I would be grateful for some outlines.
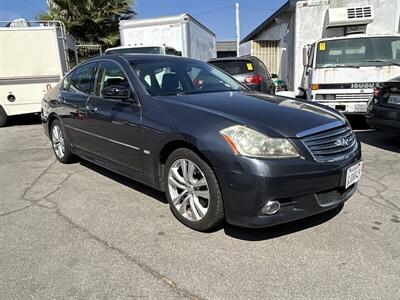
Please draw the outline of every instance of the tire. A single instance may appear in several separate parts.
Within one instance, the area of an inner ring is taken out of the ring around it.
[[[50,137],[52,145],[53,151],[58,161],[65,164],[74,162],[74,156],[71,150],[69,140],[64,128],[59,120],[55,119],[51,124],[50,129]]]
[[[224,218],[223,200],[218,182],[214,172],[208,164],[194,152],[185,148],[181,148],[174,151],[167,159],[164,177],[164,186],[166,195],[172,212],[177,219],[186,226],[198,231],[207,231],[217,226],[223,222]],[[183,166],[186,166],[187,176],[183,176]],[[190,163],[193,164],[191,168]]]
[[[3,107],[0,106],[0,127],[3,127],[7,122],[7,115],[3,108]]]

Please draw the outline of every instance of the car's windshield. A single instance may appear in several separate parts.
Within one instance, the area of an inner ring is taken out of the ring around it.
[[[156,61],[149,59],[144,60],[139,60],[131,61],[131,65],[139,78],[147,90],[152,95],[179,95],[217,92],[232,91],[241,91],[247,89],[230,76],[210,65],[199,61],[179,60],[160,60]]]
[[[128,54],[133,53],[133,54],[137,53],[150,54],[163,54],[163,49],[160,47],[135,47],[133,48],[122,48],[112,49],[107,51],[107,54]]]
[[[400,37],[371,37],[367,38],[359,38],[343,39],[324,41],[319,42],[317,46],[317,51],[316,58],[317,68],[331,68],[350,67],[357,68],[367,66],[395,65],[400,63]]]

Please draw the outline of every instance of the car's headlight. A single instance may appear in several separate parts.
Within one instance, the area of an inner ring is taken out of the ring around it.
[[[236,125],[219,131],[230,146],[235,154],[239,154],[244,156],[260,158],[283,158],[300,157],[294,146],[286,139],[269,137],[259,132],[241,125]]]

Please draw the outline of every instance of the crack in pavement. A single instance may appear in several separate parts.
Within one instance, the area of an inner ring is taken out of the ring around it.
[[[203,298],[185,289],[179,287],[176,282],[163,275],[159,272],[123,250],[115,246],[91,232],[87,228],[76,223],[66,215],[62,213],[57,203],[49,198],[60,190],[65,182],[72,176],[81,173],[88,171],[86,170],[79,172],[70,173],[58,183],[57,188],[47,194],[41,198],[37,200],[30,199],[26,197],[29,191],[50,169],[57,161],[56,159],[40,173],[36,178],[24,191],[22,197],[23,200],[30,202],[30,204],[22,208],[2,214],[0,216],[8,216],[22,211],[34,206],[50,210],[54,210],[57,215],[74,228],[87,235],[91,239],[102,245],[102,246],[108,250],[116,252],[130,262],[135,264],[146,273],[150,274],[158,280],[165,284],[167,287],[171,288],[173,292],[180,296],[191,299],[203,299]],[[48,207],[40,204],[43,200],[52,203],[55,207]]]
[[[180,296],[191,299],[203,299],[203,298],[185,289],[179,287],[174,281],[163,275],[156,270],[146,264],[142,262],[137,258],[133,257],[125,251],[115,246],[103,239],[99,237],[90,231],[86,228],[76,223],[71,219],[67,216],[62,213],[57,204],[53,201],[46,199],[55,205],[55,210],[56,214],[62,218],[68,223],[76,229],[86,234],[88,237],[104,246],[108,250],[116,252],[130,262],[135,264],[139,267],[145,272],[150,274],[165,284],[170,288],[172,288],[174,292]]]
[[[4,213],[0,214],[0,217],[8,216],[14,214],[25,210],[35,205],[37,203],[31,203],[31,204],[26,206],[19,209],[14,210]]]
[[[43,200],[41,199],[37,201],[31,200],[26,198],[26,196],[29,191],[48,171],[56,162],[58,160],[54,160],[41,172],[39,174],[35,179],[33,182],[32,182],[24,189],[23,194],[21,198],[30,202],[32,202],[30,204],[21,208],[7,212],[0,214],[0,217],[9,216],[13,214],[18,213],[27,209],[35,205],[36,203],[37,202]]]
[[[390,209],[392,212],[392,210],[396,211],[400,211],[400,208],[396,206],[396,205],[385,199],[381,197],[380,199],[390,204],[391,205],[388,205],[384,203],[380,202],[376,200],[372,197],[364,193],[359,190],[356,191],[362,196],[375,203]],[[378,193],[380,192],[376,191],[378,195],[380,194]]]
[[[398,206],[394,203],[386,199],[383,195],[384,192],[389,191],[393,191],[392,189],[385,184],[383,180],[378,182],[377,180],[376,182],[376,178],[372,177],[367,174],[362,175],[364,176],[369,180],[374,182],[382,187],[382,190],[379,190],[371,186],[365,185],[361,185],[362,188],[362,186],[367,187],[369,187],[375,191],[377,196],[376,198],[380,199],[390,205],[387,205],[376,200],[375,200],[373,196],[369,196],[364,193],[360,191],[360,188],[356,190],[361,194],[361,195],[367,198],[371,201],[379,204],[388,208],[393,209],[400,211],[400,207]],[[383,175],[382,179],[386,177],[387,175]],[[392,169],[392,167],[389,168]]]

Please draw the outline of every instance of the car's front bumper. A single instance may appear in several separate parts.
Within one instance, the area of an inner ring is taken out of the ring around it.
[[[245,158],[239,158],[245,171],[241,172],[217,169],[216,173],[221,187],[224,200],[225,219],[228,223],[245,227],[266,227],[292,221],[323,212],[335,208],[352,196],[356,190],[357,183],[345,190],[345,184],[346,170],[361,159],[361,151],[359,146],[357,155],[350,159],[325,164],[303,159],[273,160],[261,160]],[[263,214],[261,210],[269,200],[278,200],[281,205],[280,211],[272,215]]]
[[[396,109],[391,107],[386,107],[378,105],[370,104],[370,107],[368,108],[368,112],[366,116],[366,120],[369,125],[374,128],[386,130],[398,133],[400,133],[400,108]]]

